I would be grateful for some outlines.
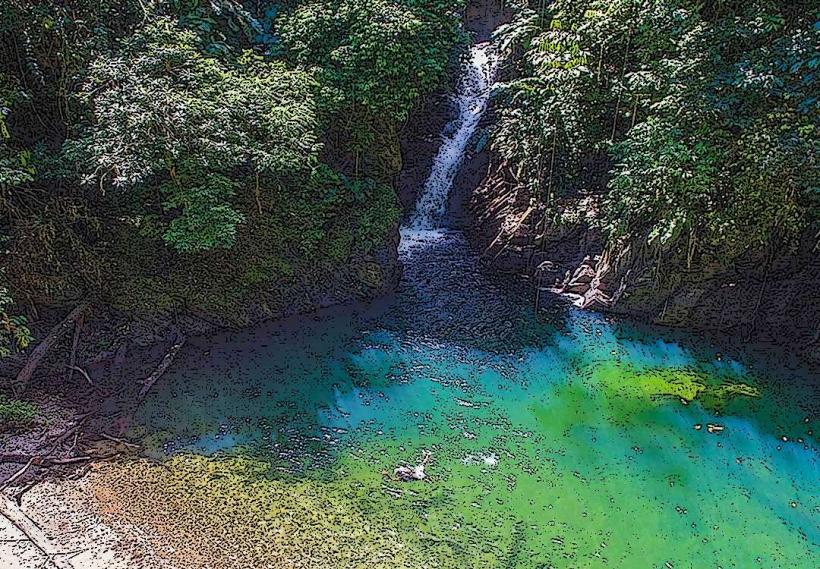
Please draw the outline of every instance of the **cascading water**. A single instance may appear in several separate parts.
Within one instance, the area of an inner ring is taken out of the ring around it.
[[[432,170],[418,199],[415,211],[405,229],[413,231],[434,230],[440,228],[445,220],[449,193],[456,174],[463,160],[467,144],[475,132],[488,102],[496,60],[491,43],[473,45],[470,51],[470,58],[465,68],[458,86],[458,91],[454,98],[458,109],[458,115],[450,126],[454,126],[451,134],[445,136],[441,146],[434,160]]]

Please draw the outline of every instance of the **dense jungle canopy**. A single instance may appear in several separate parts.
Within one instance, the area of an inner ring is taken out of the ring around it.
[[[455,45],[461,42],[459,0],[377,0],[245,2],[226,0],[9,1],[0,10],[0,180],[2,199],[4,306],[10,306],[12,297],[26,313],[41,305],[89,295],[125,309],[139,304],[156,309],[192,304],[229,312],[230,303],[273,281],[294,277],[302,265],[338,264],[381,243],[400,215],[391,183],[400,166],[397,132],[421,97],[443,82]],[[27,341],[22,319],[8,313],[4,352]]]
[[[531,2],[517,11],[514,21],[499,31],[500,49],[512,55],[515,67],[511,80],[500,88],[504,103],[492,146],[538,198],[551,205],[560,196],[583,191],[604,195],[600,214],[603,230],[613,243],[636,239],[652,248],[654,257],[684,256],[688,265],[701,256],[725,264],[749,248],[765,248],[778,255],[796,244],[808,226],[815,223],[813,241],[817,245],[818,197],[818,66],[820,62],[820,13],[812,2],[743,1],[560,1]],[[606,164],[602,175],[590,175],[590,165],[596,161]]]
[[[393,180],[401,167],[399,138],[403,125],[431,92],[445,85],[466,35],[460,24],[464,0],[100,0],[7,0],[0,11],[0,212],[2,223],[3,354],[29,342],[26,320],[42,307],[88,298],[123,309],[177,310],[194,307],[226,314],[260,291],[313,274],[314,279],[383,243],[400,216]],[[640,242],[656,262],[727,263],[751,247],[773,256],[806,240],[818,241],[818,80],[820,22],[813,2],[761,0],[583,0],[510,0],[511,21],[495,35],[505,66],[495,97],[497,123],[489,132],[490,148],[536,199],[550,206],[561,196],[587,192],[603,195],[598,220],[611,243]]]

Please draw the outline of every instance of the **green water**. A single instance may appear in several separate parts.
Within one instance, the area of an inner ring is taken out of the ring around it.
[[[556,568],[817,568],[820,551],[820,507],[817,424],[820,401],[817,373],[770,349],[729,347],[689,334],[645,328],[557,304],[536,315],[529,293],[485,275],[457,232],[404,240],[405,277],[398,293],[383,306],[336,311],[300,321],[192,342],[146,403],[132,432],[143,435],[156,456],[200,454],[212,462],[234,453],[251,456],[271,466],[260,477],[296,485],[308,480],[333,488],[323,507],[334,508],[333,497],[357,503],[366,518],[395,520],[392,530],[421,547],[424,559],[418,566]],[[432,454],[425,482],[399,482],[390,475],[398,464],[417,464],[426,450]],[[378,524],[363,533],[385,531]]]

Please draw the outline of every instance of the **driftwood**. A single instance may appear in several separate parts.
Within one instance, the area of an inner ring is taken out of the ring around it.
[[[25,464],[32,463],[28,466],[46,467],[71,464],[88,461],[93,458],[87,455],[64,458],[52,456],[34,456],[19,454],[12,454],[0,453],[0,463]]]
[[[184,345],[186,340],[184,335],[178,342],[174,344],[151,375],[143,381],[143,385],[138,396],[138,402],[142,402],[142,401],[154,385],[168,369],[172,364],[177,354]]]
[[[82,368],[78,366],[74,365],[68,365],[67,368],[71,371],[77,371],[83,376],[87,383],[93,387],[96,387],[96,385],[93,381],[88,373]],[[71,377],[69,374],[69,378]]]
[[[22,499],[25,494],[32,489],[37,485],[39,481],[36,478],[18,489],[11,496],[14,502],[18,506],[22,506]]]
[[[85,303],[81,303],[68,314],[65,319],[55,326],[36,348],[31,353],[25,365],[18,374],[14,383],[14,391],[18,395],[25,390],[33,374],[42,360],[48,352],[54,345],[77,320],[82,316],[89,306]]]
[[[54,466],[64,465],[90,461],[92,456],[79,456],[64,458],[37,455],[28,457],[24,455],[8,454],[2,454],[0,457],[0,463],[21,464],[25,463],[22,467],[0,485],[0,493],[19,479],[33,466],[44,468]],[[75,433],[75,446],[78,433]],[[22,492],[17,496],[22,496]]]
[[[0,487],[0,491],[4,490],[13,483],[24,475],[30,467],[34,464],[36,457],[31,457],[25,465],[16,472],[3,483]]]
[[[66,440],[80,429],[90,415],[90,413],[86,413],[76,418],[76,423],[61,434],[55,439],[51,441],[47,441],[41,444],[38,450],[46,446],[49,442],[51,445],[49,449],[45,454],[50,455]]]
[[[141,448],[139,444],[133,443],[123,438],[113,436],[103,432],[99,433],[99,435],[102,438],[122,445],[129,448],[136,449]]]
[[[13,502],[4,496],[0,496],[0,514],[4,517],[22,533],[40,552],[47,557],[50,564],[58,569],[75,569],[67,557],[71,553],[65,553],[57,549],[56,545],[52,542],[41,528],[37,525]]]

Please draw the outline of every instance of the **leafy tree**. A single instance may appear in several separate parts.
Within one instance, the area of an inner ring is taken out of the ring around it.
[[[279,48],[288,59],[306,67],[317,67],[322,80],[324,104],[332,111],[355,108],[372,117],[384,114],[395,120],[403,120],[419,97],[438,85],[446,72],[453,45],[460,39],[458,11],[462,4],[457,0],[342,0],[338,2],[312,1],[300,3],[292,9],[282,12],[274,22],[274,28],[279,40]]]
[[[15,319],[23,306],[35,315],[37,305],[71,303],[80,299],[154,311],[194,306],[212,308],[230,316],[261,296],[275,304],[275,292],[367,259],[397,222],[399,213],[392,183],[400,164],[398,130],[420,98],[442,83],[458,42],[461,0],[346,0],[340,3],[312,0],[257,2],[227,0],[45,0],[36,3],[10,0],[0,5],[0,234],[5,235],[0,263],[6,277],[0,319],[6,314],[9,350],[24,321]]]
[[[500,44],[512,63],[514,74],[503,86],[493,147],[522,182],[551,208],[553,195],[571,195],[592,190],[606,195],[599,218],[613,248],[634,240],[669,256],[681,255],[689,266],[701,258],[729,262],[750,249],[780,250],[795,243],[811,224],[818,222],[817,175],[817,68],[820,64],[818,15],[789,3],[771,1],[702,3],[686,0],[641,2],[633,0],[590,0],[582,2],[518,2],[516,20],[499,31]],[[604,150],[613,167],[602,185],[594,186],[578,174],[578,157],[594,157]]]
[[[267,62],[247,52],[229,64],[200,52],[196,33],[180,29],[174,21],[162,17],[123,42],[122,49],[93,63],[84,94],[94,119],[80,138],[66,144],[71,156],[79,163],[88,165],[87,183],[110,182],[116,189],[144,189],[154,180],[168,180],[160,185],[163,210],[173,218],[163,238],[183,252],[231,245],[243,216],[230,204],[237,185],[230,176],[243,168],[276,177],[291,177],[308,170],[316,159],[319,146],[311,92],[312,80],[306,73],[287,70],[281,63]]]

